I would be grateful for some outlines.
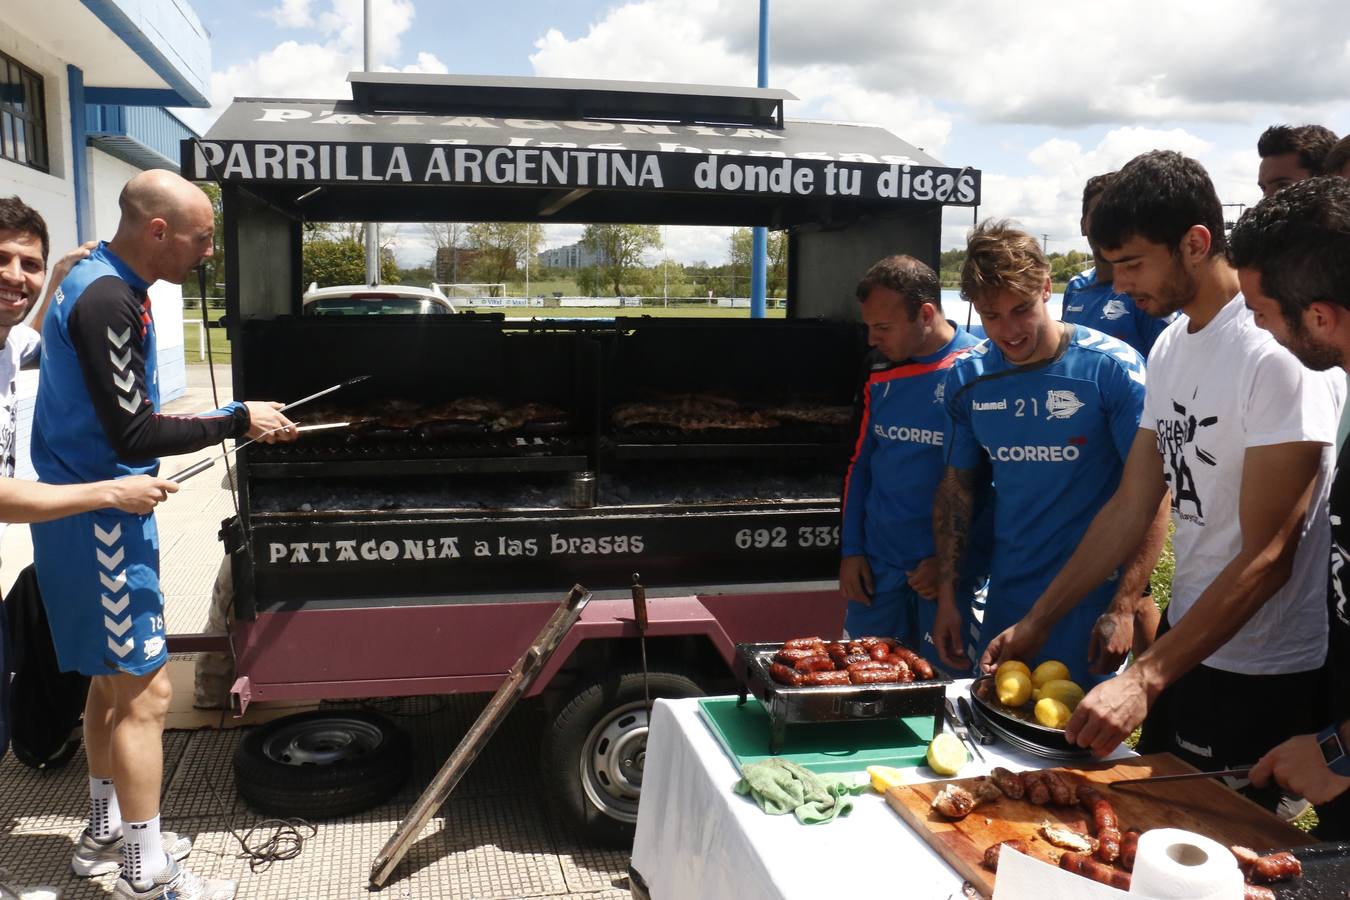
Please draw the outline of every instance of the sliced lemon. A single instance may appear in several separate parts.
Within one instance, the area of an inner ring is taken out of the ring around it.
[[[1055,660],[1051,660],[1042,663],[1035,668],[1031,675],[1031,679],[1034,685],[1039,687],[1050,681],[1061,680],[1069,680],[1071,676],[1067,666],[1062,662]]]
[[[900,770],[894,767],[881,765],[870,765],[866,771],[870,778],[873,789],[884,795],[888,788],[900,786],[906,783]]]
[[[955,776],[968,761],[967,749],[956,736],[948,732],[942,732],[935,736],[929,745],[926,758],[929,767],[938,775],[947,776]]]
[[[1061,729],[1066,726],[1071,716],[1070,708],[1061,701],[1048,697],[1038,700],[1034,709],[1035,717],[1040,724],[1050,728]]]
[[[996,677],[996,684],[997,694],[1000,702],[1009,707],[1018,707],[1024,704],[1031,698],[1033,687],[1032,679],[1025,672],[1015,669],[1011,669]]]

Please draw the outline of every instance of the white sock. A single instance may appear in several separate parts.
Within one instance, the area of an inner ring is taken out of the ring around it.
[[[147,822],[123,822],[123,835],[125,839],[122,850],[123,864],[123,878],[134,885],[146,886],[152,883],[153,879],[169,867],[170,862],[163,849],[160,828],[160,816],[156,816]]]
[[[109,843],[121,836],[122,830],[120,811],[112,780],[90,776],[89,781],[90,805],[90,822],[89,829],[92,837],[103,843]]]

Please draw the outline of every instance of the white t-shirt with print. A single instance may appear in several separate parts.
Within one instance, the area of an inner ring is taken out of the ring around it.
[[[39,333],[26,325],[20,324],[12,327],[0,350],[0,477],[13,477],[15,471],[17,416],[16,378],[21,367],[36,360],[40,354],[41,340]]]
[[[1141,426],[1155,431],[1172,499],[1176,563],[1167,618],[1175,625],[1226,565],[1240,552],[1239,500],[1245,448],[1304,441],[1325,443],[1321,465],[1289,581],[1262,606],[1234,637],[1203,662],[1209,667],[1241,674],[1277,674],[1307,671],[1321,666],[1325,658],[1327,637],[1326,592],[1330,539],[1327,506],[1333,468],[1336,432],[1346,393],[1346,380],[1337,369],[1319,373],[1307,369],[1256,324],[1240,293],[1198,332],[1188,332],[1190,320],[1183,315],[1161,334],[1150,355],[1145,405]]]

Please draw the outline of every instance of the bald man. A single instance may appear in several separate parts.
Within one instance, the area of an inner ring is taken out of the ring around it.
[[[155,330],[148,290],[158,279],[180,284],[213,250],[214,210],[202,191],[168,170],[142,172],[126,184],[119,199],[121,218],[113,240],[100,244],[64,278],[47,313],[32,445],[33,462],[43,482],[67,484],[158,472],[159,455],[189,453],[225,439],[293,440],[297,432],[275,403],[234,403],[193,417],[160,415]],[[100,510],[33,527],[34,556],[60,667],[92,676],[83,726],[90,773],[91,823],[80,839],[71,864],[75,874],[88,877],[122,870],[114,892],[121,899],[228,900],[236,893],[233,882],[205,882],[179,862],[192,850],[190,841],[159,829],[159,801],[163,768],[162,733],[170,698],[163,602],[159,580],[159,544],[154,516]]]

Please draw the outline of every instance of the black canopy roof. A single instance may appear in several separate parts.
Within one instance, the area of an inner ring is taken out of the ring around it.
[[[785,91],[579,80],[352,73],[353,100],[236,99],[202,140],[183,141],[182,173],[190,179],[247,185],[250,192],[311,219],[584,221],[782,225],[849,220],[910,205],[977,205],[981,174],[975,169],[953,169],[878,126],[782,120],[782,102],[794,97]]]

